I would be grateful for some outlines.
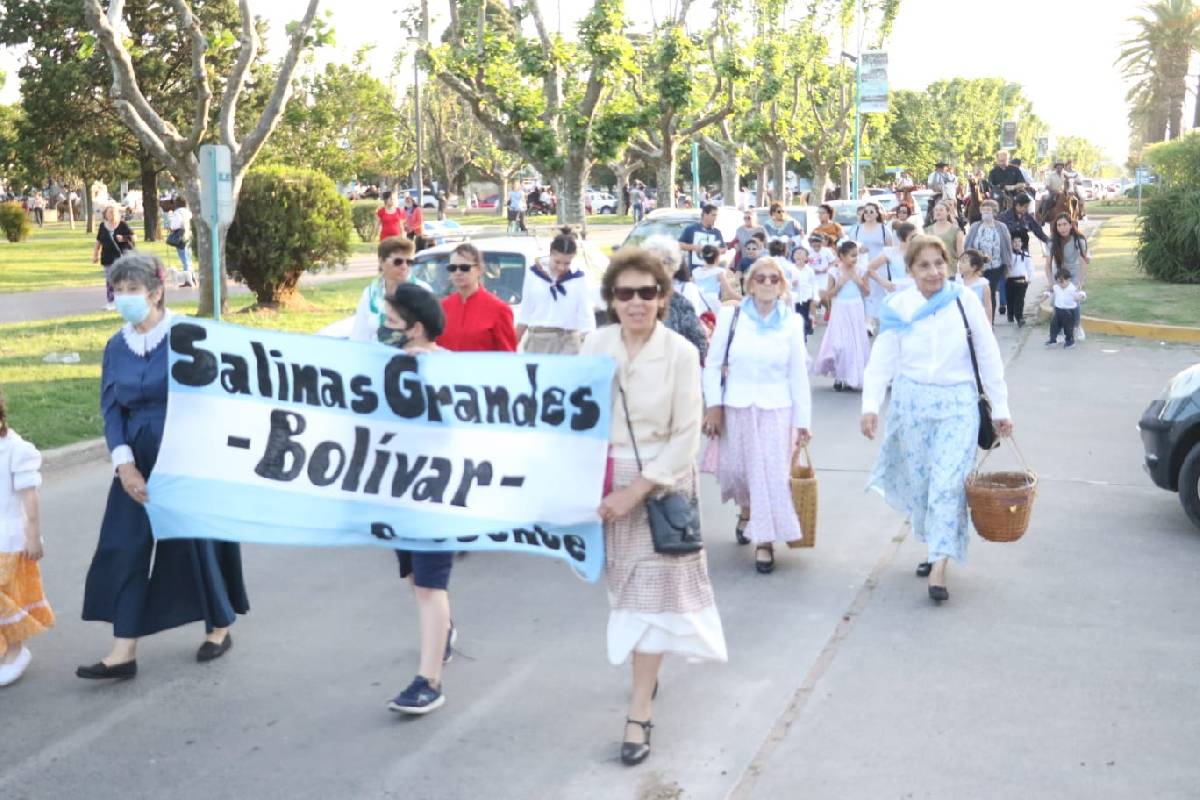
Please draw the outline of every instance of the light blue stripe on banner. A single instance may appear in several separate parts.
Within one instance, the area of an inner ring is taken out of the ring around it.
[[[418,398],[423,414],[411,419],[400,415],[390,406],[384,384],[388,364],[403,354],[383,345],[256,329],[179,316],[172,325],[170,391],[258,402],[294,411],[321,410],[359,420],[367,419],[464,428],[534,431],[608,440],[614,361],[608,357],[442,352],[417,356],[417,371],[396,373],[394,398]],[[175,379],[177,362],[186,365],[207,353],[217,359],[217,378],[204,386],[190,386]],[[358,412],[352,406],[366,392],[374,396],[374,408]],[[204,330],[204,339],[173,335],[183,325]],[[440,421],[429,421],[427,409],[435,403]],[[265,362],[255,352],[250,343],[260,343]],[[587,429],[574,430],[571,423],[589,422]],[[266,379],[270,396],[264,396],[259,382]],[[223,381],[249,391],[226,390]],[[279,399],[286,379],[285,399]]]
[[[544,527],[507,529],[462,541],[457,538],[441,540],[385,539],[359,532],[341,532],[323,528],[285,527],[267,523],[251,524],[212,514],[191,514],[158,506],[148,509],[154,536],[159,539],[206,538],[257,544],[310,546],[368,546],[395,549],[430,551],[493,551],[537,554],[565,561],[577,574],[590,582],[596,582],[602,573],[604,564],[604,540],[601,524],[593,523],[548,529]]]

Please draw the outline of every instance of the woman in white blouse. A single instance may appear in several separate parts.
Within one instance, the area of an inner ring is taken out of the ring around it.
[[[881,406],[890,384],[892,392],[881,452],[867,486],[881,493],[892,507],[911,516],[913,532],[928,546],[928,559],[917,567],[917,575],[929,577],[929,595],[937,603],[948,598],[945,575],[947,559],[964,560],[967,546],[967,509],[964,482],[975,462],[979,419],[977,387],[968,344],[967,324],[973,339],[983,386],[991,402],[994,423],[999,434],[1008,437],[1013,430],[1001,353],[979,297],[947,278],[949,254],[944,243],[937,237],[925,235],[912,238],[905,261],[916,286],[890,295],[883,305],[880,329],[866,369],[862,404],[861,433],[874,440]]]
[[[771,573],[774,563],[773,543],[801,539],[801,531],[791,499],[789,481],[791,460],[795,457],[800,444],[810,441],[811,407],[803,318],[791,310],[786,277],[779,263],[773,257],[756,260],[745,277],[749,296],[739,305],[720,310],[703,376],[706,411],[703,426],[705,434],[720,437],[718,475],[723,501],[734,500],[741,508],[735,534],[740,545],[754,541],[756,569],[763,574]]]
[[[571,269],[577,250],[577,242],[571,229],[565,226],[550,244],[549,270],[536,263],[525,272],[521,303],[517,315],[516,335],[522,351],[527,353],[578,354],[584,335],[596,328],[591,302],[591,288],[584,272]]]
[[[645,499],[667,488],[693,496],[697,488],[695,462],[699,447],[701,414],[700,368],[694,347],[663,324],[672,289],[670,276],[660,257],[637,247],[626,247],[613,256],[601,286],[614,324],[601,328],[584,340],[583,354],[608,356],[616,362],[611,421],[611,485],[606,486],[598,514],[604,525],[607,585],[611,610],[608,622],[608,658],[615,666],[632,657],[632,686],[620,759],[627,765],[639,764],[649,755],[652,705],[663,655],[672,652],[692,660],[727,660],[726,646],[703,551],[686,555],[663,555],[654,550]]]

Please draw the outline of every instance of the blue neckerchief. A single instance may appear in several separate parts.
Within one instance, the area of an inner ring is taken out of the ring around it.
[[[566,297],[566,291],[565,282],[574,279],[583,277],[583,272],[578,270],[573,272],[567,273],[556,281],[538,265],[533,265],[530,270],[538,277],[550,284],[550,292],[554,300],[557,301],[559,295]]]
[[[742,312],[754,320],[759,330],[768,330],[782,328],[786,312],[786,305],[783,300],[778,300],[772,312],[764,319],[759,313],[753,298],[747,297],[741,302]]]
[[[927,300],[925,304],[916,311],[910,320],[906,320],[892,307],[892,303],[885,301],[881,308],[879,328],[881,333],[891,330],[896,330],[901,333],[909,331],[914,323],[932,315],[957,300],[962,291],[962,285],[957,282],[946,281],[942,289]]]

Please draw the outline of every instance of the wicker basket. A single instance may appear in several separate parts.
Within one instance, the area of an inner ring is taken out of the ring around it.
[[[1015,443],[1009,436],[1024,466],[1024,471],[980,472],[990,452],[986,453],[977,468],[966,479],[966,494],[972,522],[981,537],[992,542],[1011,542],[1020,539],[1028,528],[1038,485],[1038,476],[1029,468]]]
[[[803,449],[806,465],[793,464],[790,481],[790,486],[794,507],[801,526],[802,539],[788,542],[789,548],[810,548],[815,546],[815,540],[817,524],[818,498],[817,480],[808,447],[804,444]]]

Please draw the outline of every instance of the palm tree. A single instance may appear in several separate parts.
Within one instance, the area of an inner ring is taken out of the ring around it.
[[[1131,105],[1131,123],[1144,125],[1144,135],[1147,143],[1181,136],[1184,101],[1187,93],[1188,68],[1193,50],[1200,49],[1200,6],[1193,0],[1159,0],[1143,7],[1143,15],[1129,20],[1138,28],[1138,34],[1123,43],[1117,62],[1125,76],[1136,81],[1127,98]]]

